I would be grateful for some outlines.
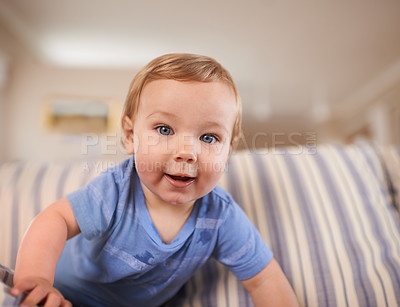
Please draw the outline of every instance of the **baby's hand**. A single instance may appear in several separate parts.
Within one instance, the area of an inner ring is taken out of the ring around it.
[[[36,277],[34,278],[25,278],[17,282],[12,289],[11,292],[12,295],[17,296],[27,292],[25,299],[21,302],[21,306],[35,306],[41,304],[46,307],[70,307],[73,305],[68,301],[67,301],[57,289],[53,287],[51,283],[47,279],[41,278]]]

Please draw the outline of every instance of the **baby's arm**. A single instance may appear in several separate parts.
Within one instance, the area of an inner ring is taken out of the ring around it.
[[[22,305],[35,305],[41,302],[45,301],[47,306],[69,306],[69,302],[64,299],[60,293],[53,286],[56,265],[65,245],[67,239],[71,238],[79,233],[80,229],[76,220],[70,204],[67,198],[62,198],[51,205],[47,208],[34,219],[24,237],[18,252],[14,277],[14,287],[10,293],[16,296],[26,291],[29,292]]]
[[[244,280],[241,282],[250,294],[255,307],[263,306],[298,306],[297,299],[289,283],[276,260],[272,259],[270,263],[261,271],[250,279]]]

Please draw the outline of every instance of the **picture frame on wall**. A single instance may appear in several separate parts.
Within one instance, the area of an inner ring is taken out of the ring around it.
[[[115,98],[91,97],[60,95],[52,95],[44,99],[42,106],[42,125],[46,130],[58,133],[67,134],[98,133],[103,133],[117,131],[119,127],[120,116],[122,109],[122,102]]]

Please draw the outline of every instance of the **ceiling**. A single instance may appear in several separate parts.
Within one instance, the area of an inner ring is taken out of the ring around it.
[[[400,0],[336,0],[249,0],[245,1],[229,0],[172,0],[166,1],[156,0],[140,1],[118,0],[109,1],[101,0],[32,0],[0,0],[0,19],[42,60],[48,64],[60,66],[130,69],[141,67],[154,57],[171,52],[187,52],[205,54],[216,58],[230,71],[237,83],[243,99],[246,113],[261,118],[271,115],[292,115],[306,117],[316,121],[322,121],[367,101],[400,82]]]

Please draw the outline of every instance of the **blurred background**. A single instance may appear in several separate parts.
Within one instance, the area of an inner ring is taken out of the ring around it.
[[[119,141],[119,117],[130,82],[138,70],[153,58],[166,53],[185,52],[204,54],[215,58],[230,71],[238,86],[243,102],[244,137],[237,148],[250,149],[268,147],[348,143],[365,140],[383,144],[400,144],[400,0],[350,0],[346,1],[310,0],[246,0],[161,1],[97,0],[0,0],[0,162],[16,160],[51,160],[124,153]]]

